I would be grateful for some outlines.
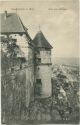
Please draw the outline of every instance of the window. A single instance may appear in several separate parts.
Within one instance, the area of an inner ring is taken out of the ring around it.
[[[47,51],[45,52],[49,55],[51,55],[51,51]]]
[[[37,50],[37,54],[40,54],[40,52],[41,51]]]
[[[37,58],[37,63],[41,63],[41,58]]]
[[[41,79],[36,79],[37,84],[38,83],[41,83]]]
[[[41,79],[36,79],[35,90],[35,95],[40,96],[41,94],[42,88],[42,84]]]

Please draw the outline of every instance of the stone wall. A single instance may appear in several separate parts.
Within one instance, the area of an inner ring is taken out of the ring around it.
[[[51,69],[51,65],[39,65],[41,66],[37,66],[36,77],[36,79],[41,79],[42,85],[42,96],[46,97],[51,96],[51,87],[52,89],[51,82],[51,76],[52,74]]]
[[[36,62],[36,67],[35,65],[36,70],[35,73],[36,71],[35,81],[36,84],[38,84],[36,81],[38,78],[40,80],[41,78],[42,89],[39,91],[42,91],[41,94],[42,97],[47,97],[51,96],[52,91],[51,88],[52,90],[51,81],[52,71],[51,66],[52,68],[51,61],[51,50],[47,50],[42,48],[41,49],[39,48],[36,52],[36,60],[39,60],[37,61]]]
[[[30,86],[30,98],[31,96],[30,100],[32,101],[34,98],[34,50],[32,46],[28,45],[28,75]]]
[[[51,51],[40,51],[41,59],[41,63],[51,63]]]

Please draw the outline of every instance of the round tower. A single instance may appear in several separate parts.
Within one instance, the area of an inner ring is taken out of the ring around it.
[[[51,51],[52,47],[46,39],[41,31],[39,31],[36,35],[33,41],[35,45],[35,83],[34,88],[35,96],[38,97],[42,97],[42,98],[51,96],[52,92],[51,79],[52,72],[51,67],[52,67],[51,58]]]

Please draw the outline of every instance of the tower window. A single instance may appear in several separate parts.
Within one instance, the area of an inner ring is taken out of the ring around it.
[[[42,88],[42,84],[41,79],[36,79],[35,90],[35,95],[40,96],[41,94]]]
[[[37,63],[41,63],[41,58],[37,58]]]
[[[41,83],[41,79],[36,79],[36,83],[40,83],[39,84]]]

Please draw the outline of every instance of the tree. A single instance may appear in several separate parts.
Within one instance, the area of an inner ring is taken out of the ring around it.
[[[16,41],[15,39],[8,38],[4,38],[2,39],[1,40],[1,66],[2,70],[1,68],[2,73],[1,80],[2,80],[1,83],[1,96],[2,102],[1,100],[2,104],[2,122],[5,116],[7,121],[8,120],[13,116],[14,119],[18,112],[19,115],[20,113],[22,104],[25,103],[24,100],[26,94],[25,93],[25,81],[27,80],[23,79],[23,82],[19,81],[20,80],[16,77],[17,73],[18,72],[14,72],[14,69],[17,64],[20,68],[20,64],[24,63],[24,56],[23,59],[19,59],[17,56],[17,55],[20,51],[19,46],[17,46]],[[18,71],[21,72],[21,71],[22,70]]]

